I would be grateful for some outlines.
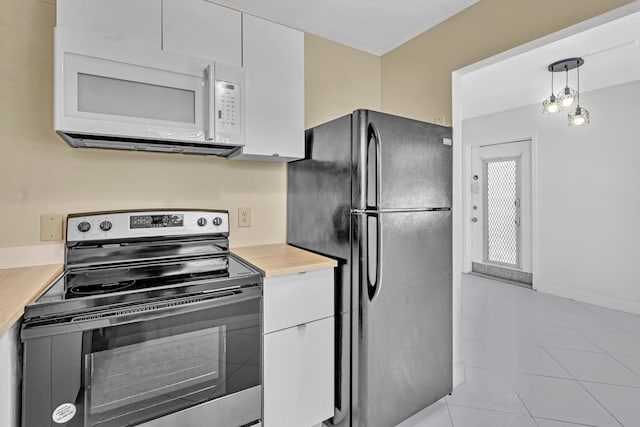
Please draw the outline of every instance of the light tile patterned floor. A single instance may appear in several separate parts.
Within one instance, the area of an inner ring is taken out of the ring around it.
[[[617,427],[640,427],[640,316],[633,315],[557,297],[478,277],[464,275],[463,280],[463,359],[466,365],[467,382],[454,390],[453,394],[402,423],[397,427],[574,427],[578,426]]]

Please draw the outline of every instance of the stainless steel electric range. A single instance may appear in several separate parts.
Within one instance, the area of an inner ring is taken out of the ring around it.
[[[158,211],[110,212],[70,215],[67,220],[67,236],[65,248],[65,272],[40,299],[26,308],[21,334],[23,345],[23,396],[22,425],[26,427],[61,426],[75,427],[166,426],[207,426],[234,427],[258,424],[261,418],[261,365],[262,359],[261,338],[262,282],[260,274],[228,252],[229,217],[226,211],[165,210]]]

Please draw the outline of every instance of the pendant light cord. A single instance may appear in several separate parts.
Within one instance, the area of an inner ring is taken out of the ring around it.
[[[577,103],[577,107],[579,107],[580,89],[580,82],[579,71],[580,65],[578,61],[577,66],[577,94],[576,99]]]

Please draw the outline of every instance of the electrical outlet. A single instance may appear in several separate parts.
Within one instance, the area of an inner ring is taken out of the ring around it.
[[[44,214],[46,215],[41,215],[40,238],[41,241],[59,241],[63,240],[63,215],[53,214]]]
[[[243,207],[245,208],[239,208],[238,211],[238,227],[241,228],[246,227],[250,227],[251,225],[251,208],[247,207]]]

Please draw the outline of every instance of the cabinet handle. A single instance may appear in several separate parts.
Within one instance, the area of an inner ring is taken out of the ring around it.
[[[301,331],[302,331],[306,329],[307,328],[307,324],[305,323],[303,323],[296,326],[300,332]]]

